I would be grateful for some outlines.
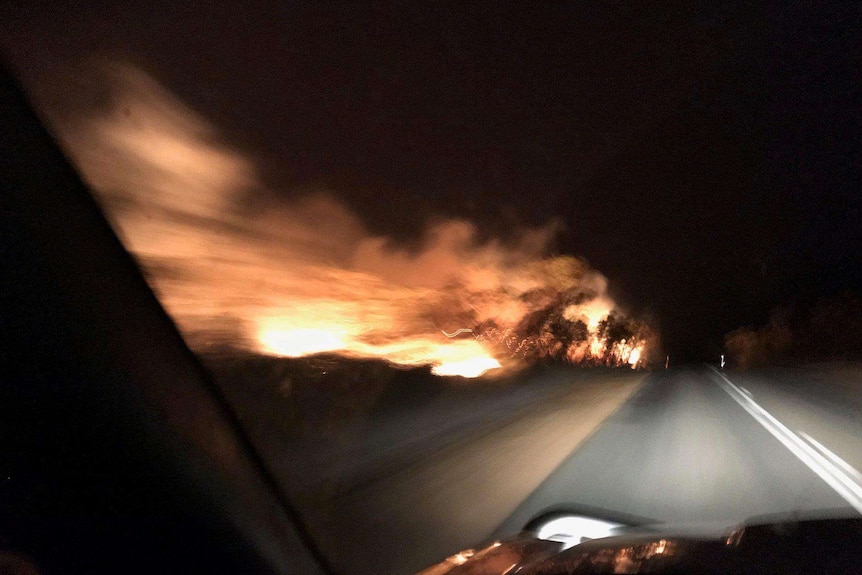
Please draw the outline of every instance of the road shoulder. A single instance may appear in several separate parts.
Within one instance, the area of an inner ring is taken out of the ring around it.
[[[354,528],[348,542],[346,536],[339,537],[342,565],[357,573],[392,573],[416,570],[460,549],[467,542],[477,543],[485,539],[587,438],[643,384],[646,374],[627,374],[605,378],[574,387],[570,393],[539,405],[529,413],[477,438],[448,447],[396,474],[342,496],[337,503],[338,512],[349,515]],[[387,565],[386,557],[388,549],[399,564]],[[329,529],[322,529],[329,538],[335,533]],[[371,562],[358,565],[363,557]],[[379,550],[369,557],[368,549]]]

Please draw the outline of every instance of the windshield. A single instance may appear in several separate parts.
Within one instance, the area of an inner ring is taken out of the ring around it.
[[[320,6],[259,1],[239,7],[207,9],[175,2],[1,11],[3,57],[84,179],[186,340],[205,364],[325,557],[343,573],[410,573],[460,550],[517,532],[542,511],[570,506],[636,517],[639,522],[727,527],[758,515],[806,511],[832,516],[862,513],[862,298],[859,166],[860,103],[853,40],[860,14],[798,5],[775,15],[755,8],[701,7],[688,11],[573,6],[503,10],[498,7]]]

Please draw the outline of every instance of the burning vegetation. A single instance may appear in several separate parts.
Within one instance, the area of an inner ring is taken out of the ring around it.
[[[126,246],[137,256],[160,299],[194,349],[228,345],[266,354],[295,358],[329,351],[349,357],[380,358],[398,365],[430,365],[436,374],[474,377],[499,367],[553,359],[582,365],[641,366],[656,338],[647,325],[625,316],[608,296],[606,279],[578,257],[547,257],[547,246],[557,232],[557,225],[515,231],[505,240],[480,241],[475,225],[461,219],[431,223],[414,249],[405,248],[369,233],[361,220],[326,190],[305,190],[289,199],[264,184],[251,160],[229,147],[211,125],[138,69],[114,65],[100,71],[98,81],[80,81],[72,92],[81,99],[74,114],[46,105],[56,132],[99,197]]]

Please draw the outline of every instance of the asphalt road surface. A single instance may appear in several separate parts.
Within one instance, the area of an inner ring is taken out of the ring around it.
[[[818,460],[805,461],[810,454],[787,431],[816,453],[820,451],[801,434],[807,432],[786,427],[768,428],[745,408],[763,404],[749,389],[733,384],[734,377],[721,375],[706,369],[683,369],[653,375],[636,395],[602,425],[600,429],[547,478],[497,530],[499,534],[515,531],[544,508],[569,504],[619,512],[674,525],[705,524],[706,529],[737,523],[756,516],[802,512],[846,513],[853,510],[852,504],[819,476]],[[769,414],[780,424],[786,415],[804,419],[806,404],[796,404],[768,389],[769,379],[762,378],[759,387],[773,392]],[[855,435],[852,443],[839,445],[858,457],[862,452],[862,435]],[[833,430],[838,421],[832,413],[829,419],[815,420],[817,430]],[[771,382],[780,391],[782,382]],[[808,390],[814,396],[824,390]]]
[[[331,525],[317,524],[318,536],[338,567],[349,573],[412,573],[465,547],[515,533],[544,509],[564,507],[602,509],[663,523],[714,530],[757,516],[798,512],[853,515],[862,507],[862,425],[859,387],[838,375],[823,376],[822,371],[791,370],[750,375],[722,374],[704,366],[658,372],[642,378],[625,378],[578,386],[569,396],[556,397],[514,421],[502,422],[499,428],[457,443],[379,481],[344,491],[320,517],[338,517]]]

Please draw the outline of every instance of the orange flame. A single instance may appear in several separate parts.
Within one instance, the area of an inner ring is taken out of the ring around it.
[[[328,193],[305,194],[290,200],[265,188],[252,161],[223,143],[212,126],[141,71],[116,64],[107,70],[112,104],[85,117],[70,117],[54,110],[53,122],[76,163],[98,193],[126,245],[140,259],[158,296],[193,346],[204,346],[221,339],[266,354],[295,357],[324,352],[383,358],[400,365],[431,365],[435,374],[474,377],[500,367],[502,358],[556,353],[574,361],[608,356],[608,344],[597,334],[598,325],[616,306],[605,294],[607,280],[581,260],[571,257],[544,258],[545,248],[557,229],[555,225],[513,233],[512,241],[478,241],[475,226],[463,220],[449,220],[427,228],[419,251],[407,251],[368,233],[360,220]],[[561,313],[566,322],[582,322],[590,333],[586,342],[572,343],[566,350],[546,324],[534,326],[540,333],[523,333],[528,318],[555,305],[563,293],[573,301]],[[638,365],[644,344],[637,348],[612,350],[617,362]],[[253,211],[244,202],[250,189],[259,202]],[[105,89],[83,82],[78,93]]]
[[[642,345],[632,350],[628,357],[627,361],[633,368],[637,366],[640,360],[643,348],[643,343]]]

